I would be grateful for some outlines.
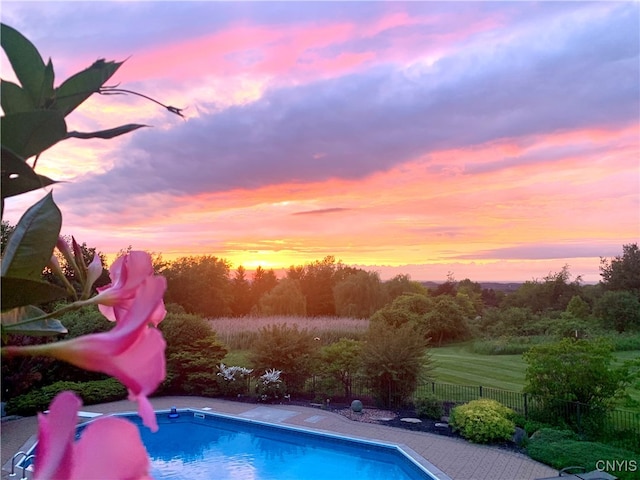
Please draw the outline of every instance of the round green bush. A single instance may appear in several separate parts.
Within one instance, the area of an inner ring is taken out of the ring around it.
[[[453,409],[450,418],[450,424],[455,431],[459,431],[464,438],[476,443],[487,443],[510,440],[515,430],[515,424],[513,420],[515,412],[494,400],[482,399],[473,401],[457,407]]]
[[[436,398],[432,393],[428,395],[417,399],[415,404],[415,408],[417,416],[421,418],[428,418],[433,419],[440,420],[444,413],[443,409],[442,402]]]

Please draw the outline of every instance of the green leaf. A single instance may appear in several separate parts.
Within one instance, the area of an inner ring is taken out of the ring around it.
[[[74,75],[66,80],[55,90],[56,108],[65,116],[66,116],[94,93],[98,92],[103,85],[117,70],[122,64],[122,62],[105,61],[101,58],[88,68]]]
[[[14,113],[3,116],[0,133],[2,145],[10,149],[19,156],[25,159],[40,153],[65,138],[67,130],[63,115],[58,110],[34,110],[30,111]]]
[[[15,308],[9,311],[2,313],[1,317],[3,329],[3,333],[16,334],[34,336],[55,336],[69,332],[59,320],[51,318],[22,325],[14,325],[17,323],[33,318],[44,316],[46,313],[42,310],[32,305],[28,305],[24,307]]]
[[[110,139],[115,137],[121,135],[125,134],[143,127],[148,127],[147,125],[137,124],[127,124],[114,128],[100,131],[92,132],[82,132],[72,131],[67,133],[67,138],[72,138],[89,139],[93,138]]]
[[[39,105],[39,101],[41,97],[43,84],[45,76],[45,65],[43,60],[35,46],[26,38],[16,30],[4,24],[0,24],[0,41],[3,48],[18,80],[26,92],[28,93],[34,104]]]
[[[53,104],[54,100],[54,80],[55,76],[51,60],[50,58],[44,70],[43,82],[41,88],[41,92],[39,100],[37,105],[41,107],[48,108]]]
[[[2,261],[1,272],[3,284],[2,295],[3,301],[2,308],[8,308],[4,303],[5,290],[4,285],[4,277],[12,277],[39,281],[43,270],[50,260],[59,235],[62,222],[62,216],[50,192],[45,197],[28,209],[19,221],[7,244]]]
[[[48,186],[57,182],[45,176],[37,174],[25,161],[3,146],[1,152],[1,192],[2,198],[10,197]]]
[[[0,89],[2,93],[0,96],[0,103],[5,114],[15,113],[33,110],[36,108],[35,104],[27,92],[17,84],[1,79],[0,82]]]

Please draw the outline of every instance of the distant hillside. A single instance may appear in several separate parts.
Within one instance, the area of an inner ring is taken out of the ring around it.
[[[495,291],[501,291],[506,293],[510,293],[516,291],[523,283],[517,283],[485,282],[476,282],[480,284],[483,289],[492,289]],[[424,286],[431,290],[435,289],[444,282],[439,283],[430,281],[424,281],[426,282],[421,282]]]

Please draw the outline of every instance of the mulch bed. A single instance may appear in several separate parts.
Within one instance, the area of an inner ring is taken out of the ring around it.
[[[444,426],[445,422],[420,417],[421,423],[405,422],[402,421],[403,418],[417,418],[416,412],[412,410],[406,410],[394,411],[374,409],[365,407],[361,413],[355,413],[349,408],[338,408],[331,410],[352,420],[361,422],[379,424],[408,430],[428,433],[457,438],[464,440],[458,432],[454,432],[449,426]],[[490,446],[518,453],[526,454],[526,449],[513,442],[492,443]]]
[[[443,422],[437,420],[422,418],[420,423],[402,422],[402,418],[417,418],[416,410],[406,409],[394,411],[365,407],[362,412],[358,413],[352,411],[347,404],[331,404],[329,408],[324,404],[313,403],[305,399],[290,399],[284,402],[280,401],[268,402],[267,403],[289,404],[326,409],[350,419],[354,421],[377,424],[409,430],[440,435],[465,440],[458,432],[454,432],[450,427],[442,427]],[[517,453],[526,454],[526,449],[513,442],[501,442],[488,445],[489,446]],[[260,403],[255,397],[240,397],[233,400],[251,403]]]

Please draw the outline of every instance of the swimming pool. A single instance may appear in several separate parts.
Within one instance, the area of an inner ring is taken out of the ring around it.
[[[155,434],[141,427],[141,434],[152,461],[152,475],[156,480],[175,479],[198,479],[241,480],[248,479],[307,480],[371,479],[376,480],[435,480],[426,470],[396,446],[373,442],[349,439],[335,435],[323,434],[300,428],[266,423],[218,414],[200,412],[192,410],[179,410],[180,417],[173,419],[168,418],[168,412],[158,413],[159,431]],[[141,420],[134,416],[128,419],[139,425]]]
[[[169,418],[170,410],[156,412],[160,430],[154,433],[142,426],[140,418],[134,413],[117,415],[139,425],[141,436],[151,458],[151,474],[155,480],[350,480],[435,480],[448,477],[440,472],[430,473],[425,461],[412,452],[408,453],[397,445],[352,438],[285,425],[277,425],[255,420],[190,409],[178,409],[178,418]],[[78,427],[77,437],[82,436],[82,430],[92,422],[88,422]]]

